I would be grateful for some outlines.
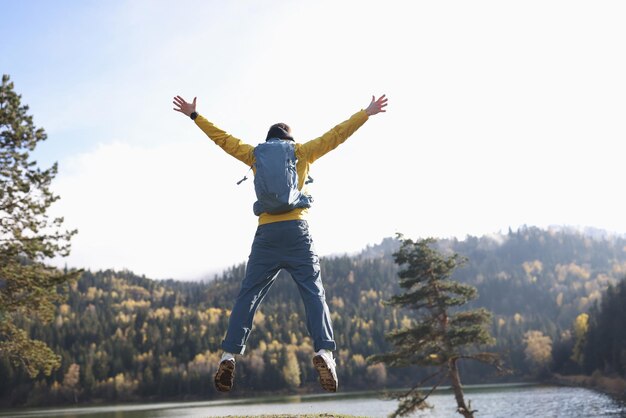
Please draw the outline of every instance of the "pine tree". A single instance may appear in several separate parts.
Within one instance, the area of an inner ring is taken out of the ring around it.
[[[610,285],[605,292],[599,305],[595,305],[589,312],[587,336],[583,352],[583,363],[586,373],[591,374],[597,370],[608,375],[615,374],[626,378],[626,277],[615,286]]]
[[[16,324],[16,317],[25,317],[47,322],[53,318],[54,302],[58,301],[57,287],[77,277],[78,272],[63,272],[45,264],[46,260],[56,256],[66,256],[69,252],[69,242],[75,231],[61,231],[63,218],[49,218],[46,210],[59,198],[50,191],[50,184],[57,172],[57,163],[45,170],[39,169],[30,154],[39,142],[47,139],[43,129],[34,127],[32,116],[27,114],[28,107],[20,103],[22,97],[14,92],[14,86],[7,75],[3,75],[0,90],[0,356],[10,359],[13,364],[23,366],[30,376],[35,378],[41,371],[48,375],[60,365],[60,359],[43,342],[31,339],[25,330]]]
[[[486,326],[490,323],[490,313],[484,309],[463,311],[456,309],[478,296],[474,287],[453,281],[449,278],[454,270],[466,261],[457,254],[445,257],[434,248],[435,240],[427,239],[414,242],[399,235],[401,247],[394,255],[395,262],[400,266],[399,283],[404,292],[391,298],[387,303],[391,305],[414,310],[416,315],[409,326],[390,332],[387,337],[395,347],[395,351],[370,357],[369,361],[373,363],[383,362],[392,367],[403,367],[413,365],[429,368],[430,374],[407,392],[394,396],[401,402],[392,416],[404,416],[416,410],[428,407],[425,399],[447,379],[452,386],[459,413],[467,418],[472,417],[471,403],[465,403],[457,362],[462,359],[473,359],[493,365],[503,371],[498,356],[492,353],[468,351],[475,346],[493,343]],[[419,391],[424,384],[435,381],[426,395]]]

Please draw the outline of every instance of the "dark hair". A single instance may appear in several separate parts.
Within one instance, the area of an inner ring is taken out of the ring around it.
[[[293,137],[291,135],[291,129],[287,124],[283,123],[277,123],[272,125],[269,130],[266,139],[266,141],[272,138],[275,138],[291,140],[293,141]]]

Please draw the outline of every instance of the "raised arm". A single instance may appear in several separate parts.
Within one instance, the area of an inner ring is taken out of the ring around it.
[[[175,105],[174,110],[179,112],[193,119],[197,126],[214,142],[230,155],[241,161],[250,167],[254,162],[254,146],[247,144],[215,126],[205,118],[196,112],[196,98],[190,103],[185,101],[181,96],[175,96],[173,103]]]
[[[341,144],[366,122],[369,117],[385,111],[387,104],[387,99],[384,95],[377,99],[372,95],[372,100],[367,108],[356,113],[347,120],[334,127],[319,138],[314,139],[303,144],[300,149],[303,155],[310,164]]]

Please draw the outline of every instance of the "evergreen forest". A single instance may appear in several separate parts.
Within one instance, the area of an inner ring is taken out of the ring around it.
[[[6,358],[0,358],[0,405],[6,406],[146,400],[210,399],[272,393],[320,392],[312,365],[313,346],[306,332],[304,310],[297,288],[287,273],[281,273],[257,313],[245,355],[238,360],[234,392],[220,395],[213,389],[213,376],[221,354],[220,343],[226,329],[229,312],[245,270],[243,262],[204,282],[158,281],[126,271],[85,271],[64,293],[64,301],[57,303],[52,322],[43,326],[35,319],[19,319],[32,338],[43,341],[61,356],[61,366],[50,375],[33,378]],[[498,353],[512,374],[497,377],[490,367],[470,363],[462,367],[463,383],[503,382],[545,378],[553,373],[567,374],[594,373],[626,377],[626,238],[559,228],[547,229],[525,227],[490,236],[440,240],[436,244],[443,252],[458,253],[469,261],[454,273],[453,279],[477,288],[479,296],[467,306],[486,309],[492,312],[491,331],[496,343],[480,350]],[[399,292],[397,271],[392,254],[398,249],[398,239],[390,238],[357,254],[321,258],[322,274],[335,331],[339,383],[341,391],[405,387],[414,384],[426,371],[413,368],[394,368],[367,362],[368,357],[391,349],[385,335],[393,330],[409,326],[415,321],[410,312],[383,303]]]

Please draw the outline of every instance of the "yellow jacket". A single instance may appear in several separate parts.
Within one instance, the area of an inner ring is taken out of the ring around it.
[[[295,152],[297,159],[296,169],[299,181],[298,188],[302,191],[305,179],[307,179],[310,165],[319,158],[334,149],[342,143],[367,121],[368,117],[366,111],[362,110],[353,115],[347,120],[339,124],[320,137],[304,143],[295,143]],[[212,140],[226,152],[241,161],[249,167],[254,165],[255,161],[254,152],[254,146],[247,144],[215,126],[200,114],[195,119],[196,125]],[[262,213],[259,217],[259,225],[282,221],[306,219],[308,208],[298,208],[285,213],[275,214]]]

